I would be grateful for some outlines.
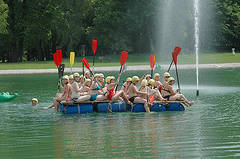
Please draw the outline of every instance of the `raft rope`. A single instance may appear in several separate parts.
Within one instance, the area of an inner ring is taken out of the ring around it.
[[[112,105],[110,101],[108,104],[108,113],[112,113]]]
[[[80,104],[78,104],[78,114],[80,114]]]

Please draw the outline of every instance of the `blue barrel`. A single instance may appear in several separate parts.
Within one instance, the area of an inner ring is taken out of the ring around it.
[[[134,105],[131,109],[130,111],[133,112],[145,112],[144,104],[136,103],[138,104],[134,104]]]
[[[59,105],[59,109],[62,113],[67,114],[80,114],[93,113],[93,108],[92,104],[86,104],[88,103],[81,104],[65,105],[64,105],[60,103]]]
[[[150,111],[157,112],[162,112],[166,111],[166,108],[164,104],[155,103],[151,108]]]
[[[97,112],[107,113],[108,112],[126,112],[126,103],[124,102],[113,102],[111,103],[105,102],[103,103],[98,103],[97,106]]]
[[[181,103],[170,103],[165,105],[167,111],[184,111],[185,109],[183,104]]]
[[[150,109],[150,111],[157,112],[172,111],[184,111],[185,109],[183,105],[184,104],[179,103],[175,103],[163,104],[155,103]],[[135,104],[131,109],[131,106],[126,107],[128,108],[128,111],[137,112],[145,112],[144,104],[143,104],[137,103],[139,104]]]

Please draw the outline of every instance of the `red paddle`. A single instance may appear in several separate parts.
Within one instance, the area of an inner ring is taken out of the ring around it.
[[[153,77],[153,68],[154,70],[156,56],[153,54],[151,54],[150,56],[150,60],[151,74],[152,79]]]
[[[92,40],[92,49],[94,53],[94,55],[95,55],[97,48],[97,40]]]
[[[89,70],[92,75],[93,75],[93,74],[89,66],[89,64],[86,59],[87,58],[83,57],[82,61],[85,67]]]
[[[59,81],[59,83],[62,76],[63,76],[64,72],[65,65],[63,64],[62,63],[62,51],[61,50],[57,50],[56,53],[53,54],[54,61],[58,69]],[[58,85],[58,92],[60,88],[59,85],[58,83]]]
[[[175,54],[173,51],[172,56],[172,58],[175,65],[177,78],[178,86],[179,90],[180,88],[180,84],[178,75],[177,64],[177,55],[178,55],[175,51]],[[180,94],[180,91],[179,92]]]
[[[56,53],[54,53],[53,56],[54,61],[56,66],[58,67],[59,65],[58,58],[58,54]]]
[[[121,54],[120,62],[121,68],[120,66],[119,77],[122,71],[123,65],[124,65],[126,61],[128,56],[128,52],[124,51],[122,51]],[[118,84],[117,85],[115,89],[116,92],[118,85]]]
[[[121,63],[120,73],[122,70],[122,68],[126,61],[128,56],[128,52],[124,51],[121,52],[120,65]]]
[[[181,52],[181,48],[178,46],[177,45],[174,49],[174,50],[172,54],[175,54],[177,56],[174,58],[178,58],[177,57],[180,53]],[[169,72],[172,65],[174,61],[172,60],[167,72]]]
[[[94,72],[94,67],[95,55],[97,48],[97,40],[92,40],[92,49],[94,54],[93,59],[93,70]]]
[[[57,56],[58,54],[58,58],[59,66],[62,62],[62,50],[56,50]]]

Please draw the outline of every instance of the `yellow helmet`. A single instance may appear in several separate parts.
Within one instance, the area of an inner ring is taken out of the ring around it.
[[[91,79],[86,79],[84,83],[84,85],[87,85],[88,82],[91,82]]]
[[[74,79],[74,77],[75,76],[71,75],[70,74],[69,79]]]
[[[138,81],[139,81],[139,77],[137,76],[133,76],[132,78],[132,82],[135,83]]]
[[[105,76],[101,73],[99,73],[99,77],[105,78],[103,77]]]
[[[160,77],[160,74],[159,73],[155,73],[154,76],[154,80],[156,77]]]
[[[143,87],[147,86],[147,80],[143,79],[145,80],[142,80],[141,85]]]
[[[127,77],[129,78],[126,78],[126,82],[132,82],[132,78],[131,77]]]
[[[170,77],[170,73],[166,72],[165,72],[163,76],[164,76],[164,78],[168,76]]]
[[[32,101],[36,101],[37,105],[38,103],[38,99],[36,98],[32,98]]]
[[[169,77],[168,79],[168,83],[172,81],[176,81],[175,80],[173,77]]]
[[[109,85],[111,78],[111,76],[107,76],[105,80],[107,84],[108,83]]]
[[[66,75],[61,78],[64,80],[68,80],[69,82],[69,77],[70,76]]]
[[[155,80],[151,79],[150,79],[148,83],[152,86],[154,86],[155,82]]]
[[[80,77],[79,73],[75,73],[73,74],[74,78],[76,77]]]

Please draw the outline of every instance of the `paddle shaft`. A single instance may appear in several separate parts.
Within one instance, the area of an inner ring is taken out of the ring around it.
[[[178,73],[177,65],[175,65],[177,78],[178,86],[179,90],[180,89],[180,85]],[[179,92],[180,94],[180,91]]]
[[[167,71],[168,72],[169,72],[173,63],[173,60],[172,60],[170,65]]]
[[[92,70],[94,73],[94,65],[95,59],[95,55],[94,53],[93,60],[93,66]]]
[[[123,66],[120,67],[119,76],[120,76],[122,69]],[[116,92],[119,84],[118,83],[115,89],[115,93]]]
[[[153,69],[151,69],[151,77],[153,80]]]

